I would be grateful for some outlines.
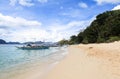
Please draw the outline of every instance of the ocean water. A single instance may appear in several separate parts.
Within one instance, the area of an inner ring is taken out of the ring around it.
[[[14,79],[14,75],[15,77],[18,74],[27,72],[25,71],[30,71],[28,70],[33,69],[37,67],[41,67],[39,71],[44,71],[44,69],[48,68],[49,70],[49,68],[52,64],[56,64],[55,63],[60,61],[61,60],[66,56],[67,52],[67,47],[52,47],[48,49],[40,50],[24,50],[18,49],[14,46],[20,46],[18,45],[0,45],[0,79]]]

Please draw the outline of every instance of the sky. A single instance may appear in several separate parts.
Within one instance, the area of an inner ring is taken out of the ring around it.
[[[0,39],[3,39],[7,41],[7,42],[12,41],[20,42],[35,41],[39,41],[56,42],[63,39],[69,39],[71,35],[76,35],[81,31],[82,31],[87,27],[88,27],[93,20],[95,20],[95,18],[97,15],[106,11],[115,10],[120,9],[120,0],[0,0]]]

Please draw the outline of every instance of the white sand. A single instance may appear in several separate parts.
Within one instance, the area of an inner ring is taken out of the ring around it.
[[[67,57],[53,68],[48,74],[49,75],[46,75],[44,79],[120,79],[120,42],[115,42],[113,43],[109,43],[97,44],[93,44],[83,45],[83,44],[71,46],[69,48],[69,53]]]

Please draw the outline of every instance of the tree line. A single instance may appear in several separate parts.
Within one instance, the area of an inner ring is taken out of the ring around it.
[[[89,26],[85,29],[83,30],[85,31],[81,31],[78,35],[75,35],[71,36],[69,40],[62,40],[58,42],[62,45],[63,44],[77,44],[82,43],[86,44],[91,43],[96,43],[111,42],[120,40],[120,10],[115,10],[113,11],[107,11],[101,14],[97,15],[95,20],[89,25],[91,26]]]

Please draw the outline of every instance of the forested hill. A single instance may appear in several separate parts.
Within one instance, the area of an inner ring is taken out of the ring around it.
[[[71,36],[71,38],[69,42],[69,43],[73,44],[80,43],[97,43],[106,42],[110,42],[120,40],[120,10],[116,10],[114,11],[108,11],[98,15],[94,21],[89,25],[91,26],[89,26],[82,32],[81,32],[76,36]]]

